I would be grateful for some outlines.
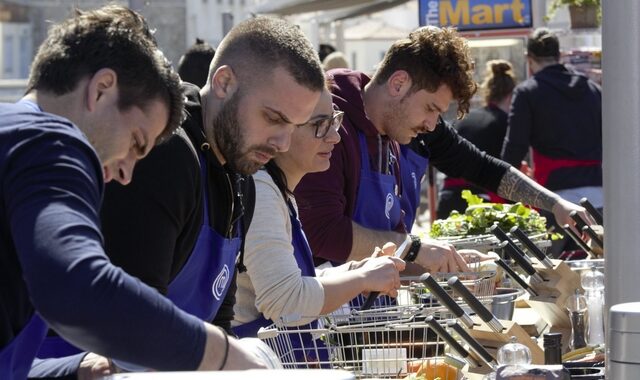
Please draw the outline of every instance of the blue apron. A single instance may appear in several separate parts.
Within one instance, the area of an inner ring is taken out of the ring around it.
[[[203,202],[203,222],[195,245],[186,263],[177,275],[170,283],[168,287],[167,297],[179,308],[205,321],[210,322],[216,314],[224,299],[231,282],[235,269],[236,258],[241,246],[240,234],[242,217],[236,224],[237,237],[231,239],[227,239],[220,235],[210,226],[209,215],[207,168],[205,158],[200,154]],[[81,352],[78,348],[72,345],[59,336],[46,337],[38,353],[37,358],[53,358],[69,356]]]
[[[384,231],[393,231],[401,221],[402,215],[402,207],[401,198],[398,193],[398,187],[395,174],[384,174],[371,170],[367,144],[364,134],[358,131],[361,158],[360,179],[353,220],[360,225],[366,228]],[[378,297],[373,307],[387,306],[394,303],[390,297]],[[360,295],[350,302],[352,307],[360,307],[366,300]]]
[[[42,341],[45,339],[48,328],[46,323],[35,313],[22,329],[17,336],[12,339],[9,344],[0,350],[0,379],[5,380],[23,380],[27,378],[30,368]]]
[[[407,231],[410,232],[415,221],[416,212],[420,203],[420,196],[421,184],[425,176],[428,164],[428,159],[416,153],[406,145],[401,145],[400,164],[402,179],[402,196],[400,200],[402,208],[404,212],[404,221]]]
[[[321,362],[324,363],[317,368],[331,368],[328,364],[329,356],[326,347],[322,341],[318,339],[314,341],[310,333],[305,333],[297,334],[293,333],[288,333],[296,362],[305,362],[308,364],[304,368],[311,367],[313,363]],[[287,200],[292,228],[292,245],[294,248],[294,255],[297,264],[301,271],[301,276],[311,277],[315,277],[315,269],[311,250],[301,225],[294,208],[291,202]],[[257,337],[258,330],[262,327],[266,327],[274,323],[267,319],[261,314],[257,320],[232,328],[239,337]],[[319,321],[315,321],[307,325],[294,328],[309,329],[315,328]],[[288,358],[280,358],[285,361]]]

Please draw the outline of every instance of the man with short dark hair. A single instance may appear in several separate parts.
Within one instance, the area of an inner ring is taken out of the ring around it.
[[[585,196],[598,208],[603,207],[602,181],[602,121],[601,90],[599,86],[584,75],[573,70],[560,63],[560,49],[558,37],[546,28],[539,28],[532,33],[527,43],[527,59],[531,77],[515,87],[508,121],[509,125],[502,152],[502,158],[513,165],[518,165],[528,152],[531,146],[534,171],[534,177],[537,182],[569,200],[575,202]]]
[[[497,193],[502,197],[550,210],[570,221],[569,212],[574,209],[585,215],[585,210],[564,200],[538,185],[507,164],[480,151],[461,137],[439,117],[446,111],[452,101],[457,104],[460,117],[468,111],[470,100],[476,89],[472,76],[472,64],[466,41],[450,28],[423,27],[409,34],[408,38],[396,41],[387,52],[372,79],[359,72],[347,70],[330,71],[334,104],[345,113],[340,143],[335,145],[329,170],[305,175],[295,192],[303,225],[317,264],[339,263],[365,258],[368,252],[390,240],[398,244],[406,239],[413,222],[419,196],[420,182],[429,159],[440,170],[451,176],[461,177]],[[453,272],[468,270],[460,254],[479,255],[474,251],[456,251],[450,244],[412,236],[412,246],[403,258],[421,265],[416,271]]]
[[[0,250],[0,378],[4,380],[25,380],[48,325],[65,338],[82,348],[159,369],[206,369],[259,367],[263,365],[250,353],[240,348],[235,340],[226,341],[223,332],[180,310],[154,290],[110,263],[104,252],[98,214],[105,182],[114,179],[123,184],[129,183],[136,160],[147,155],[156,142],[172,133],[182,120],[183,96],[178,77],[160,51],[145,21],[139,14],[121,6],[108,6],[93,11],[81,12],[52,28],[39,50],[33,64],[27,94],[17,104],[0,104]]]

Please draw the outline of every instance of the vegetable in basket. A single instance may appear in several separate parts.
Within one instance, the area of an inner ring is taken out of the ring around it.
[[[544,233],[546,230],[546,218],[541,216],[537,211],[525,206],[520,202],[513,204],[485,203],[483,199],[473,194],[468,190],[462,190],[462,197],[467,201],[468,207],[463,215],[454,210],[447,219],[435,220],[431,227],[430,236],[434,238],[486,234],[491,226],[496,222],[504,230],[508,230],[515,226],[528,233]]]

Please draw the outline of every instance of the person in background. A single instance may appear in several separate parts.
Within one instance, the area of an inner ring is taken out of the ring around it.
[[[440,116],[454,100],[460,116],[468,112],[469,101],[476,89],[472,76],[472,65],[466,41],[452,29],[431,27],[418,28],[406,38],[395,42],[387,52],[372,79],[360,72],[340,69],[327,73],[334,83],[331,87],[334,104],[345,113],[340,143],[333,150],[330,167],[327,171],[307,174],[295,190],[301,217],[317,266],[326,262],[341,263],[366,258],[374,248],[390,241],[399,244],[406,239],[413,222],[418,200],[418,189],[428,161],[447,175],[464,178],[495,192],[502,197],[553,211],[559,218],[573,224],[568,212],[575,210],[586,216],[584,208],[568,202],[540,186],[508,164],[484,153],[458,135]],[[419,266],[414,271],[451,272],[468,270],[465,261],[451,244],[413,236],[412,248],[403,258],[414,259]],[[401,152],[400,144],[410,144]]]
[[[502,159],[514,165],[518,164],[532,147],[533,176],[539,184],[548,188],[568,200],[575,202],[585,196],[597,208],[603,208],[602,175],[602,97],[599,85],[581,74],[559,63],[560,55],[559,39],[552,32],[545,28],[538,28],[530,36],[527,43],[527,60],[531,77],[515,88],[508,118],[508,128],[501,155]],[[555,219],[560,225],[565,224],[562,219],[558,220],[557,215]]]
[[[336,51],[335,47],[329,44],[320,43],[318,50],[318,55],[321,63],[322,62],[323,62],[326,57],[327,56],[332,53]]]
[[[337,51],[330,54],[322,61],[324,70],[327,71],[338,68],[350,68],[349,64],[345,56],[342,52]]]
[[[191,46],[188,49],[180,59],[177,67],[178,73],[181,79],[186,82],[192,83],[201,88],[205,86],[208,76],[210,64],[215,54],[215,49],[203,40],[196,37],[196,42]]]
[[[235,339],[227,339],[221,330],[179,309],[156,291],[112,264],[104,252],[99,216],[104,183],[115,180],[123,184],[129,183],[136,161],[148,155],[153,146],[171,135],[182,119],[184,95],[179,86],[180,80],[158,47],[146,22],[139,14],[125,7],[111,5],[91,11],[78,11],[69,19],[53,26],[38,51],[32,65],[25,97],[15,104],[0,104],[0,216],[0,306],[0,378],[4,380],[25,380],[48,327],[83,349],[162,370],[228,369],[255,368],[264,365],[250,353],[241,348]],[[75,370],[81,362],[95,375],[109,374],[108,366],[95,366],[90,356],[82,354],[75,358]]]
[[[330,92],[325,89],[309,123],[294,130],[290,151],[279,153],[261,170],[254,175],[257,201],[254,216],[254,222],[248,232],[244,261],[248,271],[239,275],[235,309],[234,330],[239,336],[257,336],[257,330],[290,315],[315,316],[332,312],[361,293],[375,291],[395,297],[400,283],[398,270],[405,267],[401,259],[386,257],[373,258],[347,263],[339,267],[316,272],[311,252],[297,214],[297,208],[293,191],[303,176],[308,173],[327,170],[334,145],[340,141],[338,130],[341,125],[343,112],[333,110]],[[302,318],[293,325],[300,325],[310,322],[308,318]]]
[[[486,70],[483,81],[480,86],[483,96],[484,104],[482,108],[471,110],[465,118],[455,123],[454,127],[459,135],[473,144],[479,149],[494,157],[499,157],[507,128],[507,117],[511,101],[511,94],[516,84],[516,80],[511,63],[505,60],[499,59],[486,62]],[[467,189],[491,202],[503,202],[503,199],[492,192],[487,191],[459,178],[446,177],[443,186],[438,196],[437,215],[439,219],[446,219],[453,209],[463,214],[467,207],[466,201],[460,197],[462,190]]]

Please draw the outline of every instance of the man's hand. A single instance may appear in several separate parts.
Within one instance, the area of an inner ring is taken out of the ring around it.
[[[582,218],[587,224],[591,225],[596,223],[589,213],[587,212],[585,208],[560,198],[555,204],[551,210],[555,218],[557,223],[561,226],[568,224],[579,236],[585,234],[582,232],[575,228],[575,224],[574,220],[570,217],[570,213],[575,210]]]
[[[78,380],[96,380],[107,376],[113,374],[113,372],[110,360],[105,357],[92,353],[88,353],[81,362],[77,372],[77,376]]]
[[[470,271],[464,259],[451,244],[431,239],[421,241],[423,242],[415,262],[431,273],[436,273],[441,272],[446,273],[465,272]]]

